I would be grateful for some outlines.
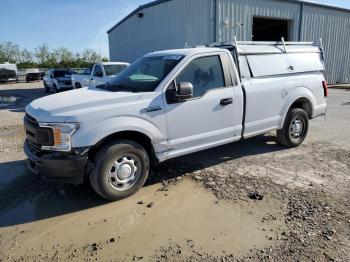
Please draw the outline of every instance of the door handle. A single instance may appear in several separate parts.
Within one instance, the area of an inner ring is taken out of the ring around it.
[[[226,99],[221,99],[220,102],[221,107],[222,106],[226,106],[232,104],[233,102],[233,98],[224,98]]]
[[[95,79],[92,78],[89,80],[93,81]]]

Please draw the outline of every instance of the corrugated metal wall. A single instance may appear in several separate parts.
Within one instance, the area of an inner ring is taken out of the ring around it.
[[[291,20],[290,36],[292,40],[297,40],[298,36],[300,16],[300,5],[294,3],[271,0],[217,0],[217,41],[232,41],[235,35],[239,41],[251,41],[252,37],[253,17],[256,16]],[[227,20],[229,24],[225,24]]]
[[[138,58],[143,54],[158,50],[178,48],[184,48],[186,44],[189,46],[212,42],[214,39],[213,32],[215,23],[212,4],[212,0],[174,0],[150,7],[143,10],[144,18],[139,18],[135,15],[127,20],[109,34],[110,59],[113,61],[124,61],[131,62]]]
[[[342,82],[350,83],[350,12],[295,2],[276,0],[173,0],[143,9],[144,17],[139,19],[135,14],[109,33],[110,57],[112,61],[133,61],[144,54],[152,51],[176,48],[183,48],[186,44],[189,46],[205,44],[215,41],[232,41],[235,35],[240,40],[252,40],[253,16],[265,17],[290,20],[290,41],[317,41],[322,37],[326,53],[327,80],[331,83]]]
[[[322,38],[326,56],[326,70],[327,80],[331,83],[341,82],[344,83],[350,83],[350,12],[329,9],[322,7],[305,5],[303,13],[303,24],[301,32],[301,41],[313,41]]]

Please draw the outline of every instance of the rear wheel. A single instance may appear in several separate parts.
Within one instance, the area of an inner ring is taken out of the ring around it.
[[[80,89],[81,88],[81,84],[79,83],[75,83],[75,87],[76,89]]]
[[[303,109],[298,108],[292,109],[288,112],[284,125],[282,129],[277,131],[278,142],[283,145],[287,147],[296,147],[303,143],[307,135],[309,126],[309,122],[307,114]]]
[[[96,192],[105,199],[113,201],[122,199],[130,196],[137,192],[144,184],[148,176],[150,164],[148,155],[145,149],[137,143],[129,140],[117,140],[106,145],[99,150],[94,159],[95,167],[90,174],[90,181],[91,185]]]

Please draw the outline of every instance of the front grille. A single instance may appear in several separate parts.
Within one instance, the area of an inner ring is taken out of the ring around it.
[[[26,136],[29,144],[33,149],[37,150],[41,150],[42,145],[43,146],[50,146],[54,145],[54,141],[53,130],[50,128],[44,128],[40,127],[38,121],[34,118],[28,114],[26,114],[24,119],[24,123],[26,131]]]
[[[65,83],[64,81],[65,85],[71,85],[72,84],[71,81],[65,81]]]
[[[28,114],[25,115],[25,120],[26,120],[31,124],[35,126],[39,127],[39,125],[36,119],[34,118]]]

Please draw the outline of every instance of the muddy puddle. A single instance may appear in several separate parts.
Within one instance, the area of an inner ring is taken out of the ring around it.
[[[72,257],[81,258],[94,256],[100,260],[106,260],[118,258],[122,260],[130,260],[136,257],[149,258],[159,248],[166,247],[172,243],[184,246],[191,242],[196,244],[191,248],[197,248],[218,256],[226,254],[232,254],[236,257],[245,256],[252,248],[266,248],[273,244],[277,235],[284,229],[283,218],[284,207],[275,200],[264,199],[263,201],[242,201],[235,203],[219,200],[213,194],[187,179],[178,184],[171,186],[168,191],[158,191],[161,185],[155,185],[144,188],[137,195],[122,201],[107,204],[85,210],[51,218],[19,225],[2,228],[3,240],[8,247],[10,258],[51,259],[57,255],[57,246],[63,254],[59,254],[62,259]],[[35,199],[30,206],[14,209],[10,212],[12,217],[18,215],[24,215],[23,210],[34,208]],[[267,223],[263,218],[269,216],[275,217]],[[33,211],[27,210],[25,211],[33,217]]]
[[[21,97],[13,96],[0,96],[0,109],[1,107],[5,107],[15,104],[20,98]]]

